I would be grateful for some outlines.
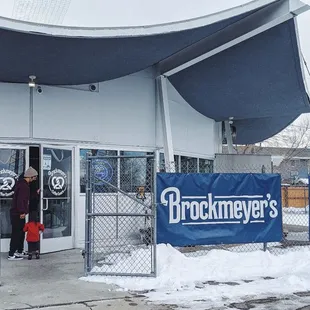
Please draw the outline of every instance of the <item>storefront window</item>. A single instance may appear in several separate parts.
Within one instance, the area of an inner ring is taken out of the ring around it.
[[[87,180],[86,177],[86,158],[87,152],[94,156],[107,156],[106,158],[95,159],[92,163],[95,173],[95,191],[98,193],[111,192],[115,192],[118,185],[117,180],[118,162],[117,158],[109,158],[108,156],[113,156],[117,156],[117,150],[108,150],[86,149],[80,149],[80,192],[85,194]]]
[[[25,150],[21,149],[0,149],[0,212],[1,216],[0,220],[1,234],[1,238],[9,238],[11,235],[10,210],[12,203],[12,199],[14,192],[14,187],[17,180],[20,175],[24,172],[25,166]]]
[[[142,157],[148,155],[153,155],[153,153],[140,152],[128,151],[121,151],[120,156],[131,156],[134,158],[120,158],[120,187],[122,191],[132,193],[137,192],[138,187],[144,187],[146,192],[151,191],[152,180],[153,170],[153,158]],[[140,158],[134,157],[136,156],[143,156]]]
[[[178,172],[185,173],[213,173],[213,160],[189,157],[184,156],[174,155],[175,167],[175,172],[178,173]],[[165,166],[164,153],[160,153],[159,162],[159,166],[160,172],[169,172],[169,169],[166,169]],[[181,168],[180,166],[180,158],[181,159]],[[197,165],[199,169],[197,170]]]
[[[181,157],[181,173],[197,173],[197,167],[198,169],[197,162],[197,158],[182,156]]]
[[[162,153],[160,153],[159,160],[159,172],[165,172],[166,168],[165,170],[165,161],[164,154]]]
[[[175,172],[178,173],[180,172],[180,156],[178,155],[174,155],[175,168]]]
[[[159,162],[160,162],[159,166],[160,172],[166,172],[168,173],[172,171],[172,167],[166,167],[165,162],[164,153],[160,153]],[[175,171],[177,174],[179,171],[179,157],[178,155],[174,155]]]
[[[204,159],[199,159],[199,172],[202,173],[213,173],[213,162],[212,160]]]

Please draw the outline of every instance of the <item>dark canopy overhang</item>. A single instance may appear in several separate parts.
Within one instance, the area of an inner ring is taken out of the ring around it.
[[[279,116],[259,118],[238,120],[234,122],[234,126],[236,126],[237,130],[237,135],[234,142],[237,144],[251,144],[255,142],[259,142],[267,139],[271,137],[279,132],[285,128],[295,120],[301,114],[297,113],[292,115],[286,116]]]
[[[85,35],[78,29],[62,29],[38,25],[38,32],[35,25],[0,19],[0,40],[2,48],[0,50],[0,82],[27,83],[30,75],[37,75],[37,83],[52,85],[75,85],[106,81],[127,75],[155,65],[159,73],[163,74],[174,67],[198,57],[207,50],[215,55],[169,76],[171,83],[189,104],[204,115],[219,121],[234,117],[234,123],[237,128],[237,143],[251,143],[263,140],[280,131],[300,114],[309,111],[309,103],[306,93],[302,75],[296,31],[293,17],[305,10],[303,6],[298,6],[299,1],[281,0],[257,0],[250,3],[214,16],[183,22],[182,27],[177,24],[167,25],[153,29],[146,27],[139,29],[125,29],[123,34],[97,36],[101,29],[93,29],[94,36]],[[217,49],[243,37],[239,43],[221,51]],[[291,7],[292,2],[296,3],[296,7]],[[248,33],[257,33],[248,37]]]
[[[134,36],[107,38],[82,38],[51,36],[0,29],[0,43],[4,48],[0,48],[0,81],[7,82],[24,83],[29,81],[29,75],[33,74],[37,76],[38,83],[49,85],[74,85],[100,82],[117,78],[134,73],[154,65],[158,62],[214,33],[252,13],[248,12],[210,25],[188,30],[144,36]]]
[[[170,81],[186,101],[202,114],[218,121],[228,120],[231,116],[235,119],[244,119],[270,117],[274,116],[301,113],[309,111],[309,105],[302,74],[296,37],[294,21],[290,20],[273,28],[192,66],[169,77]]]
[[[218,121],[225,121],[232,117],[237,130],[236,143],[244,144],[261,141],[279,132],[298,116],[303,113],[310,112],[309,99],[306,92],[301,67],[294,20],[290,20],[254,37],[169,77],[170,81],[188,103],[199,112]]]

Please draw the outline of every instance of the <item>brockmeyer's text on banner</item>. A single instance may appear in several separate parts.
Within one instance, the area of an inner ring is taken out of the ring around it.
[[[198,245],[247,243],[254,242],[281,242],[282,236],[281,180],[278,174],[190,174],[168,173],[157,173],[157,243],[169,243],[175,246]]]

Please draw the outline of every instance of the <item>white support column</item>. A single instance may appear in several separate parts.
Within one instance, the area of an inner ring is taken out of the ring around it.
[[[227,143],[228,148],[228,152],[229,154],[233,154],[234,152],[232,137],[232,134],[229,121],[225,121],[225,135]]]
[[[222,153],[223,145],[223,135],[222,130],[223,132],[222,126],[222,122],[214,122],[214,145],[215,153]]]
[[[171,172],[175,172],[175,165],[174,160],[173,145],[171,127],[170,115],[167,88],[167,78],[161,75],[157,79],[158,100],[160,108],[160,113],[163,129],[163,136],[164,150],[165,164],[167,171]]]

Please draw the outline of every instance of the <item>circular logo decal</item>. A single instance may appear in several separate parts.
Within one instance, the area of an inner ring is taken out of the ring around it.
[[[99,184],[103,184],[106,182],[110,182],[112,180],[113,174],[113,169],[111,165],[108,161],[100,159],[95,159],[93,165],[95,176],[98,179],[94,182],[98,185]],[[105,182],[100,182],[100,180],[105,181]]]
[[[67,189],[67,177],[65,173],[62,170],[58,169],[54,169],[53,171],[49,171],[48,174],[49,175],[48,184],[50,191],[54,196],[60,196],[65,193],[65,192]]]
[[[14,191],[13,191],[17,178],[18,180],[18,175],[13,171],[5,169],[1,169],[3,170],[0,170],[0,196],[5,197],[9,197],[13,195],[14,193]]]

